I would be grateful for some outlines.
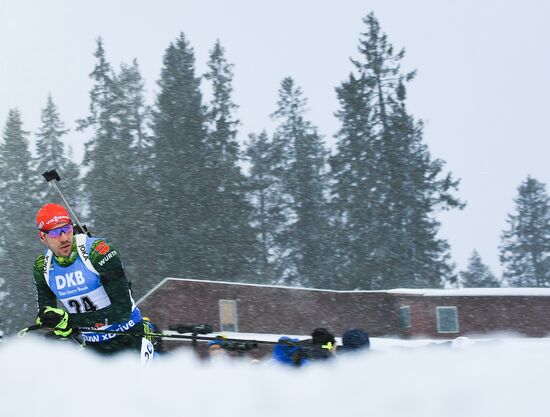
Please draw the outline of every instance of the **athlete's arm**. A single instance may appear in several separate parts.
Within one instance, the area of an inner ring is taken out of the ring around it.
[[[74,326],[92,327],[98,324],[111,324],[119,322],[124,322],[129,320],[132,312],[132,303],[130,297],[128,282],[122,264],[120,257],[116,249],[108,241],[97,239],[92,245],[90,252],[90,261],[99,274],[103,286],[111,302],[109,306],[98,310],[86,312],[69,314]]]
[[[36,260],[33,266],[33,276],[36,290],[37,294],[37,298],[38,310],[42,309],[42,308],[47,306],[56,307],[57,303],[57,299],[54,293],[50,289],[45,280],[43,271],[44,267],[44,255],[40,255]]]

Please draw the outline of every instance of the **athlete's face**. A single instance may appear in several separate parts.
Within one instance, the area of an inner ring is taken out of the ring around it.
[[[41,239],[46,246],[57,256],[66,257],[70,255],[72,247],[73,231],[72,224],[68,223],[65,223],[47,232],[41,232]]]

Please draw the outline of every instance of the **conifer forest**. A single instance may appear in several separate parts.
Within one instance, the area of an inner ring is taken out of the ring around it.
[[[508,286],[550,286],[550,203],[545,184],[528,175],[517,187],[515,206],[502,233],[499,251],[503,274],[497,277],[474,249],[466,270],[458,271],[451,257],[450,244],[438,234],[441,224],[436,215],[442,210],[462,210],[466,203],[460,196],[460,180],[428,148],[423,136],[423,120],[414,117],[407,107],[407,88],[415,81],[416,71],[403,70],[404,46],[394,44],[373,12],[363,18],[363,31],[357,35],[356,54],[349,60],[349,75],[333,88],[337,103],[338,132],[321,132],[308,117],[308,98],[291,74],[281,80],[271,116],[276,129],[251,132],[241,131],[233,91],[234,68],[221,38],[211,47],[205,73],[197,73],[194,47],[182,31],[164,50],[160,76],[155,85],[147,85],[140,74],[139,57],[129,63],[109,62],[109,45],[98,37],[93,53],[95,65],[88,70],[92,88],[79,93],[88,96],[89,110],[77,122],[78,129],[87,135],[83,160],[77,162],[67,141],[71,133],[56,102],[54,90],[42,105],[41,127],[35,131],[25,129],[25,116],[14,106],[4,121],[0,147],[0,217],[4,220],[0,235],[0,312],[17,307],[17,315],[3,313],[0,328],[9,333],[25,325],[35,314],[35,294],[31,271],[34,259],[43,252],[34,220],[38,207],[47,202],[63,203],[42,177],[43,172],[56,168],[61,177],[60,188],[92,235],[106,237],[121,254],[136,300],[164,278],[173,277],[344,290],[379,290],[397,288],[489,287]],[[156,90],[154,102],[148,102],[145,89]],[[328,137],[334,137],[334,146],[327,146]]]

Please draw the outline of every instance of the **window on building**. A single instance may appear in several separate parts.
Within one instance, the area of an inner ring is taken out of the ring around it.
[[[411,326],[411,319],[410,306],[401,306],[399,309],[399,318],[400,326],[403,328],[410,328]]]
[[[219,300],[220,324],[220,331],[229,331],[238,332],[238,325],[237,302],[234,300]]]
[[[437,323],[437,327],[438,333],[455,333],[459,332],[458,309],[454,306],[437,306],[436,309]]]

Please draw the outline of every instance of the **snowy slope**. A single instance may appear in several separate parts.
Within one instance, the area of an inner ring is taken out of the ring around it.
[[[3,416],[57,417],[70,416],[205,416],[216,415],[246,417],[334,416],[421,417],[489,417],[548,416],[550,412],[547,390],[550,367],[550,339],[509,339],[484,343],[466,344],[459,348],[442,345],[398,347],[396,343],[379,344],[378,349],[356,356],[341,357],[331,364],[316,364],[300,369],[289,369],[270,364],[252,364],[247,362],[201,363],[190,353],[178,353],[157,361],[151,368],[141,368],[137,356],[126,356],[116,359],[99,359],[69,342],[54,342],[27,336],[0,344],[1,373],[0,404]]]

